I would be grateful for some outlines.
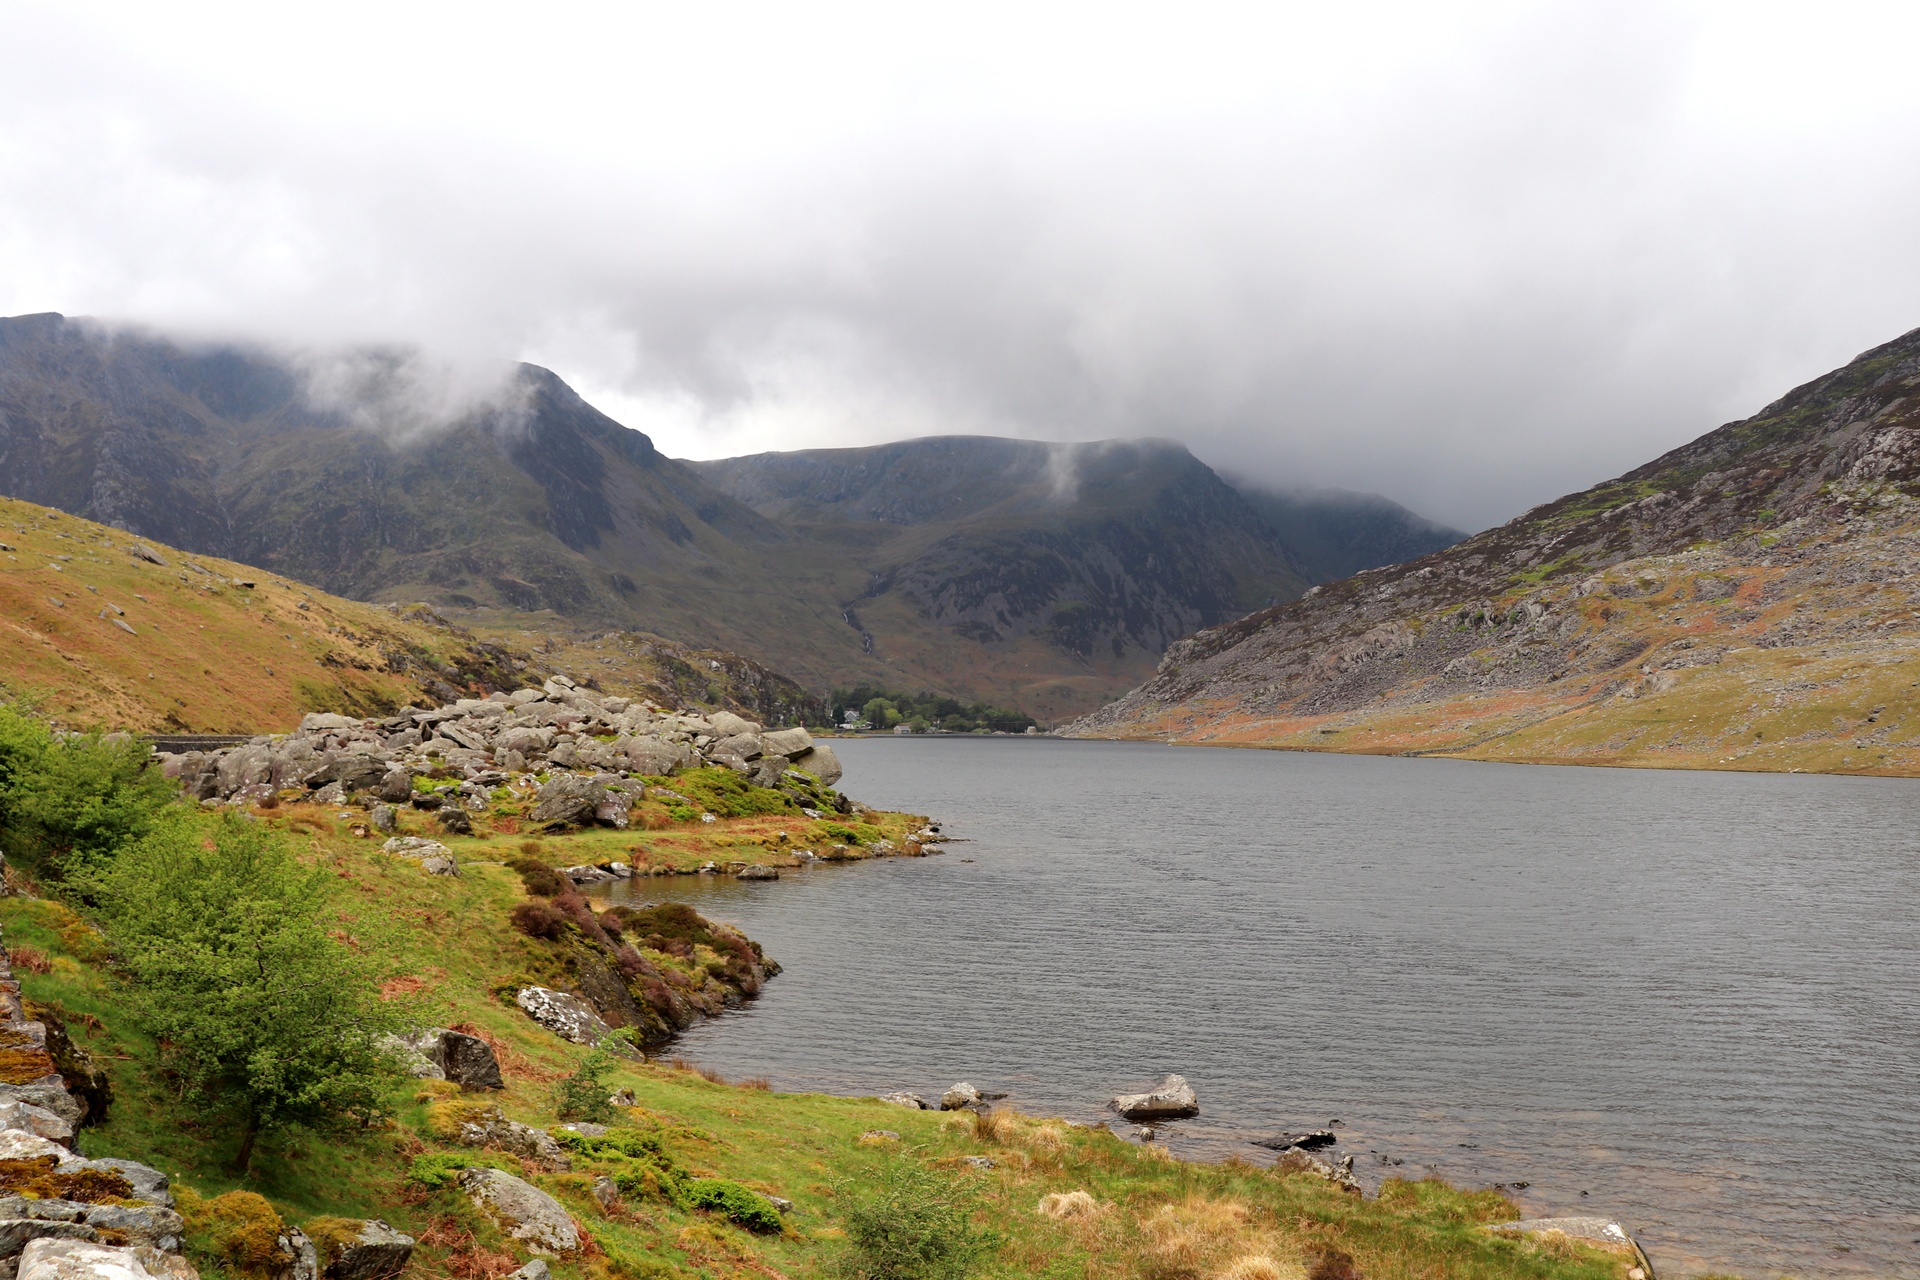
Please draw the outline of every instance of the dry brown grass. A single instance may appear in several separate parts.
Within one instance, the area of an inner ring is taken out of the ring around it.
[[[13,968],[35,974],[46,974],[51,972],[52,962],[44,953],[33,947],[22,945],[15,945],[7,950]]]
[[[974,1111],[972,1121],[972,1132],[975,1139],[987,1145],[1004,1146],[1010,1142],[1019,1128],[1019,1114],[1011,1107],[993,1107]]]
[[[1306,1270],[1297,1263],[1283,1262],[1267,1254],[1248,1254],[1235,1259],[1215,1275],[1214,1280],[1306,1280]]]
[[[1056,1220],[1062,1220],[1089,1217],[1099,1212],[1099,1205],[1092,1195],[1082,1189],[1063,1193],[1051,1193],[1042,1197],[1037,1206],[1037,1211],[1040,1215]]]
[[[743,1080],[739,1083],[739,1087],[744,1089],[767,1092],[772,1092],[772,1086],[769,1078],[762,1076]]]

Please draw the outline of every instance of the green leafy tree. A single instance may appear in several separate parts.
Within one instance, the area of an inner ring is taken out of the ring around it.
[[[613,1051],[632,1045],[631,1031],[623,1028],[609,1034],[596,1043],[575,1072],[557,1082],[554,1089],[554,1107],[559,1118],[603,1123],[612,1119],[614,1114],[607,1079],[615,1065]]]
[[[160,1041],[187,1094],[209,1109],[232,1116],[239,1139],[234,1171],[245,1173],[261,1133],[294,1125],[324,1132],[362,1126],[387,1112],[388,1087],[398,1073],[380,1038],[406,1024],[407,1009],[378,999],[376,968],[329,932],[327,877],[298,863],[282,837],[244,818],[228,817],[210,826],[195,815],[183,815],[128,846],[88,882],[105,916],[108,934],[132,979],[140,1019]]]
[[[167,808],[178,803],[178,788],[150,765],[151,751],[145,744],[124,735],[76,734],[59,735],[15,705],[0,705],[0,850],[40,872],[57,877],[82,872],[111,858],[121,846],[152,831]]]
[[[998,1238],[974,1225],[975,1201],[950,1179],[912,1159],[901,1159],[883,1168],[869,1185],[849,1191],[844,1223],[849,1248],[840,1260],[840,1273],[849,1280],[965,1280],[998,1244]]]

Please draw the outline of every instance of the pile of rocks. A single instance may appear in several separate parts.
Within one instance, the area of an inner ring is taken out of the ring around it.
[[[0,1273],[26,1280],[95,1276],[197,1280],[197,1272],[180,1254],[183,1225],[164,1173],[128,1160],[83,1158],[75,1151],[75,1130],[93,1115],[94,1100],[70,1091],[49,1050],[49,1026],[28,1018],[4,947],[0,947],[0,1094],[0,1159],[8,1162],[8,1184],[0,1187]]]
[[[304,791],[317,803],[373,806],[406,804],[443,810],[443,825],[459,831],[467,809],[484,810],[495,787],[507,785],[532,798],[531,772],[549,774],[530,817],[553,828],[599,823],[621,827],[641,788],[629,780],[705,765],[728,766],[762,787],[787,787],[796,782],[832,787],[843,772],[830,746],[815,742],[805,728],[770,729],[731,713],[693,714],[598,694],[557,675],[542,686],[367,720],[327,713],[308,714],[294,733],[259,737],[231,748],[160,755],[163,770],[195,798],[211,803],[260,801],[289,790]],[[416,793],[417,777],[460,782]]]

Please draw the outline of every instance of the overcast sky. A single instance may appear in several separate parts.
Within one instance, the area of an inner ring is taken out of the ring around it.
[[[1635,465],[1920,322],[1920,5],[1840,2],[1126,5],[541,4],[0,3],[0,315],[49,310],[295,345],[410,342],[470,378],[518,357],[542,362],[670,453],[694,458],[970,431],[1059,439],[1174,436],[1212,464],[1270,480],[1379,490],[1441,520],[1476,529]]]

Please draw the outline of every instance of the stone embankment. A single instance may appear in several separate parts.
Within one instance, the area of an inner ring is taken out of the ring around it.
[[[526,791],[528,774],[546,773],[531,819],[553,830],[586,825],[623,826],[641,788],[635,778],[667,776],[697,766],[732,768],[758,786],[787,790],[797,780],[832,787],[843,773],[831,746],[815,741],[805,728],[770,729],[729,712],[694,714],[597,694],[557,675],[540,688],[461,700],[433,710],[404,709],[392,716],[364,719],[326,713],[307,714],[296,731],[217,750],[161,754],[162,768],[193,797],[209,803],[261,801],[290,790],[304,792],[317,803],[430,807],[441,811],[446,829],[460,834],[464,809],[483,810],[492,789],[504,785]],[[419,777],[454,785],[418,790]]]
[[[197,1280],[197,1271],[180,1255],[183,1225],[164,1173],[130,1161],[83,1158],[76,1149],[76,1129],[100,1117],[109,1096],[88,1056],[69,1042],[61,1026],[31,1017],[4,948],[0,945],[0,1276],[37,1280],[73,1277],[164,1277]]]

